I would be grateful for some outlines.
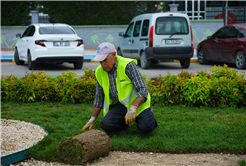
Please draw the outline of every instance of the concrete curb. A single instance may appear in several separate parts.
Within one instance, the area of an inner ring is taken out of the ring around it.
[[[15,62],[14,55],[0,55],[0,62]],[[93,62],[95,61],[93,61],[96,55],[84,55],[84,62]],[[191,58],[190,61],[193,62],[198,62],[198,59],[196,58]],[[178,60],[174,60],[174,62],[179,62]],[[99,61],[97,61],[94,62],[98,62]]]
[[[1,62],[15,62],[15,60],[13,59],[1,59]],[[97,62],[97,63],[100,61],[92,61],[95,59],[93,58],[91,59],[84,59],[84,62],[92,62],[92,63]],[[198,62],[198,59],[196,58],[191,58],[191,60],[189,61],[194,62]],[[174,60],[174,62],[180,62],[178,60]]]

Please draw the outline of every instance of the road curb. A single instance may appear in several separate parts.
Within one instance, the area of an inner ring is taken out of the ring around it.
[[[198,62],[198,58],[191,58],[190,61],[193,62]],[[95,59],[91,59],[91,62],[100,62],[98,61],[92,61]],[[178,60],[174,60],[174,62],[180,62]]]
[[[94,62],[98,63],[100,61],[94,61],[93,62],[94,58],[90,59],[84,59],[84,62],[89,62],[96,63]],[[1,62],[15,62],[15,60],[13,59],[1,59]],[[191,60],[189,61],[194,62],[198,62],[198,59],[196,58],[191,58]],[[174,62],[180,62],[178,60],[174,60]]]

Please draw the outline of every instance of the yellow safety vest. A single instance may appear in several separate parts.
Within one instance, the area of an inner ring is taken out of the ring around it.
[[[117,72],[116,85],[118,93],[118,99],[127,109],[128,110],[133,102],[136,98],[137,93],[138,93],[131,81],[126,74],[125,71],[127,64],[133,61],[137,64],[137,60],[127,58],[119,57],[121,56],[116,56],[116,57],[118,61]],[[109,105],[112,104],[112,100],[110,98],[109,91],[109,87],[110,83],[109,82],[108,74],[107,72],[103,70],[102,65],[98,66],[95,72],[98,82],[103,89],[104,93],[104,101],[103,112],[104,116],[106,115],[109,109]],[[150,107],[150,103],[151,99],[149,92],[148,94],[147,101],[141,104],[137,110],[137,112],[136,116],[137,116],[144,110]]]

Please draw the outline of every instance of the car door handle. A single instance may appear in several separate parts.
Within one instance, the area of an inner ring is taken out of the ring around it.
[[[131,39],[129,41],[131,44]]]
[[[234,40],[231,42],[235,42],[234,43],[238,41]]]
[[[134,43],[134,39],[132,39],[132,43]]]
[[[218,41],[218,43],[221,43],[221,41]]]

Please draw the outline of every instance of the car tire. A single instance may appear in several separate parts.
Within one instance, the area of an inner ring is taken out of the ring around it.
[[[151,62],[149,59],[148,61],[145,53],[144,50],[141,54],[140,61],[141,66],[143,69],[147,69],[150,68],[150,64]]]
[[[189,68],[190,64],[190,58],[188,58],[186,59],[180,60],[180,64],[182,68]]]
[[[199,48],[198,55],[198,62],[201,64],[206,64],[207,63],[205,50],[202,48],[200,50]]]
[[[75,69],[81,69],[83,66],[83,62],[77,62],[73,63]]]
[[[19,50],[15,49],[14,57],[16,65],[23,65],[24,63],[25,62],[19,59],[18,51]]]
[[[235,64],[238,69],[245,69],[246,67],[246,59],[244,53],[242,51],[238,51],[236,54],[235,59]]]
[[[29,51],[28,56],[28,66],[29,70],[36,70],[36,66],[37,67],[35,63],[31,60],[31,55]]]
[[[123,57],[121,50],[122,49],[118,49],[117,51],[117,55]]]

